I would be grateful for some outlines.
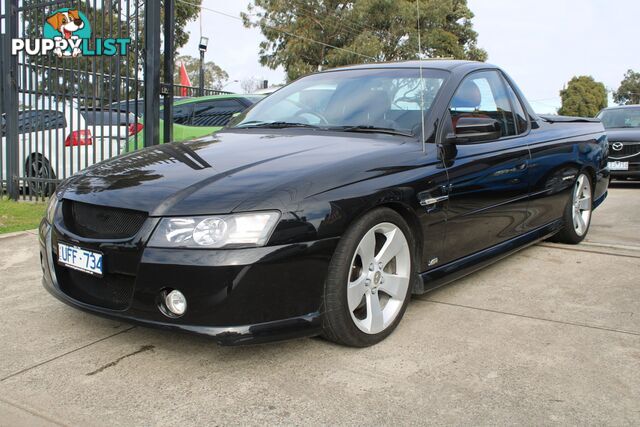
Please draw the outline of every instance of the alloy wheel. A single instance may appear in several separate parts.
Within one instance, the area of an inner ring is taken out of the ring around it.
[[[577,179],[573,194],[573,215],[572,213],[574,230],[578,236],[583,236],[588,230],[592,207],[591,197],[592,198],[591,184],[590,181],[586,175],[582,174]]]
[[[347,288],[348,308],[354,323],[360,330],[368,334],[376,334],[385,330],[396,318],[402,309],[409,287],[411,267],[411,256],[408,242],[404,234],[399,227],[391,223],[381,223],[370,229],[362,238],[357,247],[350,266]]]

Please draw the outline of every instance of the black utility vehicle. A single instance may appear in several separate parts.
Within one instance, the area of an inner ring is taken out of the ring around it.
[[[551,237],[566,243],[579,243],[588,232],[592,212],[606,197],[609,178],[606,137],[600,120],[536,116],[510,77],[493,65],[461,61],[422,61],[354,66],[307,76],[277,91],[236,118],[227,130],[189,142],[156,146],[94,166],[60,185],[39,231],[45,286],[54,296],[75,307],[122,320],[208,335],[223,343],[233,344],[318,335],[351,346],[369,346],[387,337],[400,322],[412,294],[420,294],[451,281],[527,245]]]

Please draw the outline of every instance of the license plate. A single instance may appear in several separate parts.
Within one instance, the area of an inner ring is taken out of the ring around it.
[[[101,277],[103,273],[102,269],[103,255],[97,252],[91,251],[75,246],[59,243],[58,244],[58,263],[73,269]]]
[[[612,162],[608,162],[608,166],[610,170],[615,171],[624,171],[628,170],[629,166],[629,162],[614,161]]]

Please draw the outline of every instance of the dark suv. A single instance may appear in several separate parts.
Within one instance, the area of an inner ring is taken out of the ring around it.
[[[609,167],[612,177],[617,179],[640,178],[640,105],[629,105],[608,108],[601,111],[598,116],[602,121],[607,133],[609,141]]]

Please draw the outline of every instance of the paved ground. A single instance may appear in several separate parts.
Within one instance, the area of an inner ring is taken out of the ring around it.
[[[397,331],[381,345],[361,350],[339,347],[315,338],[253,347],[222,348],[202,338],[141,328],[101,319],[64,306],[41,289],[35,234],[0,239],[0,425],[121,425],[308,424],[577,424],[640,425],[640,185],[626,184],[612,189],[609,200],[596,212],[589,241],[575,248],[545,243],[526,250],[450,286],[414,301]]]

